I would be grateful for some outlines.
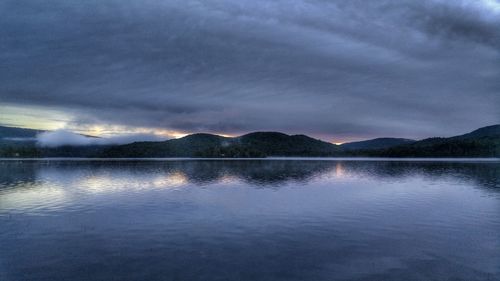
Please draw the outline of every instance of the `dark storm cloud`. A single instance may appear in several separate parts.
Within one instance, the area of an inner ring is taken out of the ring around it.
[[[238,133],[257,130],[277,130],[292,133],[304,133],[322,137],[360,138],[387,135],[419,138],[431,135],[451,135],[500,121],[500,27],[500,4],[490,1],[254,1],[122,1],[103,0],[95,1],[7,1],[0,3],[0,102],[19,105],[36,105],[63,109],[75,116],[75,122],[82,124],[100,123],[144,127],[157,127],[186,131],[208,131],[224,133]]]

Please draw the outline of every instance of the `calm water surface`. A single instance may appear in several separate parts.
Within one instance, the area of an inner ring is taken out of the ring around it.
[[[500,162],[459,162],[351,161],[345,160],[325,161],[276,160],[206,161],[0,161],[0,281],[51,280],[302,280],[500,280]]]

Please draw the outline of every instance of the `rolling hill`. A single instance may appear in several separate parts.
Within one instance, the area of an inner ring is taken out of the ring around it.
[[[20,128],[14,127],[0,126],[0,144],[8,144],[12,145],[30,143],[34,143],[36,139],[36,135],[45,131],[39,130]]]
[[[102,153],[107,157],[253,157],[276,156],[330,156],[340,151],[336,145],[315,139],[302,135],[287,135],[282,133],[272,132],[255,132],[238,137],[232,138],[209,134],[193,134],[182,138],[169,140],[161,142],[140,142],[124,145],[111,147]]]
[[[500,124],[481,128],[466,134],[447,138],[429,138],[417,141],[405,139],[391,138],[381,138],[364,141],[348,143],[339,146],[303,135],[289,135],[277,132],[256,132],[236,137],[226,137],[210,134],[201,133],[189,135],[182,138],[156,142],[138,142],[122,145],[110,145],[43,147],[37,147],[33,137],[42,131],[7,127],[0,127],[0,157],[111,157],[115,158],[136,157],[142,158],[157,157],[264,157],[268,156],[299,157],[371,156],[382,157],[500,157]]]
[[[454,139],[470,139],[488,137],[492,138],[493,137],[500,137],[500,125],[490,125],[492,126],[488,126],[480,128],[469,133],[453,137],[451,138]]]
[[[400,138],[378,138],[374,139],[361,141],[345,143],[340,145],[340,148],[344,150],[357,150],[364,149],[362,150],[371,149],[382,149],[400,145],[404,145],[414,143],[415,140]]]
[[[478,129],[469,133],[457,136],[446,138],[429,138],[414,142],[410,144],[391,147],[386,149],[373,151],[369,152],[370,155],[374,155],[388,157],[500,157],[500,125],[493,125]]]

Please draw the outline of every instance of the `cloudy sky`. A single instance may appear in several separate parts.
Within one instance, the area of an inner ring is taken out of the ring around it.
[[[385,136],[419,138],[460,134],[482,126],[500,123],[500,2],[493,0],[396,0],[392,1],[270,0],[96,0],[78,1],[56,0],[2,0],[0,7],[0,124],[48,129],[64,129],[99,135],[126,133],[153,133],[174,137],[193,132],[207,132],[236,135],[252,131],[273,130],[289,133],[302,133],[335,142]]]

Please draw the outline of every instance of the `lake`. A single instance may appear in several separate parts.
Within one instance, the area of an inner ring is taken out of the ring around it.
[[[357,160],[343,159],[192,160],[141,161],[137,160],[107,161],[52,160],[0,161],[0,281],[51,280],[153,280],[406,280],[500,280],[500,162],[467,160],[413,161],[374,159]]]

